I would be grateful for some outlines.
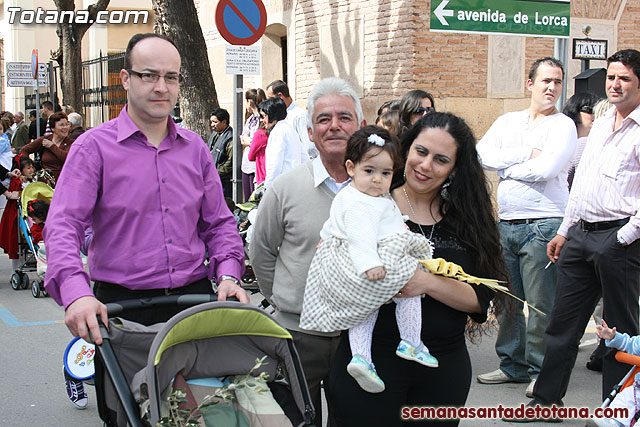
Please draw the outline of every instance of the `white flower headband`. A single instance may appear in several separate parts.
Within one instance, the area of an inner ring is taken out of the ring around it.
[[[385,143],[385,140],[381,137],[376,134],[370,134],[368,138],[368,142],[369,142],[376,145],[380,147],[383,147]]]

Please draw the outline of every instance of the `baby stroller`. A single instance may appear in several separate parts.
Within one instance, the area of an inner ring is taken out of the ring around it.
[[[33,242],[33,238],[31,234],[27,212],[29,202],[37,199],[44,200],[50,203],[53,196],[53,188],[42,182],[32,182],[23,189],[18,207],[18,251],[19,267],[12,275],[10,281],[11,285],[14,290],[18,290],[20,288],[25,289],[30,285],[28,272],[36,272],[38,252],[40,248]],[[32,295],[37,298],[40,294],[47,295],[43,287],[43,277],[38,277],[31,282]]]
[[[610,392],[605,399],[600,408],[608,408],[611,404],[616,396],[620,394],[625,389],[628,387],[633,387],[635,378],[638,373],[640,373],[640,356],[632,355],[622,351],[618,351],[615,356],[616,360],[619,362],[633,365],[629,371],[617,385]],[[603,420],[590,419],[587,423],[587,427],[591,426],[610,425],[601,421]],[[637,422],[640,418],[640,411],[628,414],[633,422]]]
[[[187,388],[188,401],[198,394],[212,394],[218,377],[247,374],[255,364],[256,359],[266,356],[266,364],[257,369],[268,373],[266,400],[250,408],[239,394],[233,403],[243,407],[226,412],[227,417],[222,419],[203,411],[201,425],[249,425],[246,420],[265,417],[274,425],[311,426],[314,413],[301,365],[290,334],[261,309],[250,305],[236,302],[215,302],[215,296],[205,295],[177,295],[107,304],[110,320],[109,331],[101,324],[103,343],[96,347],[99,362],[96,366],[96,390],[100,416],[107,426],[128,424],[132,426],[154,425],[169,413],[168,397],[174,389]],[[177,305],[194,306],[179,313],[166,322],[148,327],[111,316],[127,310]],[[221,412],[222,405],[211,405],[215,413]],[[280,412],[262,409],[280,407]],[[233,423],[229,419],[237,419],[245,422]],[[115,411],[117,422],[110,418]]]

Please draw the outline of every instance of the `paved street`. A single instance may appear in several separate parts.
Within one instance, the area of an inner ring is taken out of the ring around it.
[[[0,377],[0,388],[4,397],[0,401],[0,425],[4,427],[43,426],[100,426],[93,387],[87,387],[89,394],[89,404],[87,409],[82,411],[75,409],[67,399],[62,374],[62,354],[71,337],[63,322],[63,310],[50,298],[34,299],[29,290],[13,291],[9,285],[10,272],[8,259],[3,255],[0,259],[0,365],[3,371]],[[480,345],[468,345],[472,357],[474,378],[467,406],[516,406],[529,400],[523,396],[527,384],[480,385],[475,380],[476,375],[497,369],[497,358],[493,349],[494,335],[483,339]],[[600,404],[600,375],[585,369],[585,363],[595,344],[591,343],[581,348],[565,402],[567,406],[587,406],[593,408]],[[498,420],[462,421],[461,426],[511,425]],[[564,421],[564,426],[584,426],[584,421]],[[584,338],[587,342],[594,341],[593,324]]]

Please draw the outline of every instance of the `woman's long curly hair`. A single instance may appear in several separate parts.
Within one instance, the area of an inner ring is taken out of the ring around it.
[[[448,189],[449,195],[447,199],[441,197],[438,208],[441,215],[446,215],[448,223],[453,225],[456,237],[476,254],[474,274],[478,276],[508,281],[508,274],[502,253],[502,249],[491,199],[491,189],[480,162],[476,148],[476,140],[471,130],[464,120],[450,113],[433,112],[423,117],[406,132],[402,140],[402,150],[405,161],[411,146],[420,133],[429,128],[442,129],[451,135],[457,145],[456,160],[453,174]],[[466,328],[467,336],[472,340],[479,337],[488,328],[470,319]],[[494,313],[504,309],[504,295],[498,292],[494,301]],[[404,166],[394,177],[392,189],[404,184]]]

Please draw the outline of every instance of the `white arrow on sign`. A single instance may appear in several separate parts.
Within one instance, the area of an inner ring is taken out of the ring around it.
[[[444,16],[452,17],[454,14],[453,10],[446,10],[444,9],[447,5],[449,2],[449,0],[443,0],[438,7],[434,10],[434,14],[439,20],[441,24],[447,26],[449,25],[447,21],[445,20]]]

